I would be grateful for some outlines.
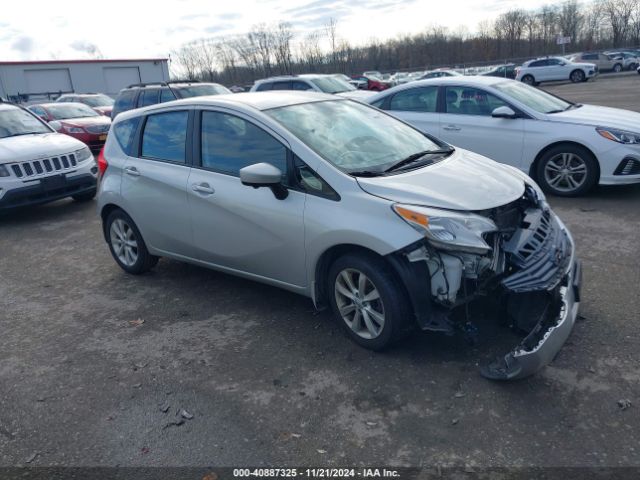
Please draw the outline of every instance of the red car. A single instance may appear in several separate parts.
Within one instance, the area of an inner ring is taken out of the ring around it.
[[[353,83],[358,85],[358,88],[362,88],[367,90],[378,91],[382,91],[387,89],[391,87],[391,84],[380,79],[376,77],[370,76],[363,76],[356,76],[352,77]],[[362,87],[359,86],[362,85]]]
[[[64,94],[56,99],[56,103],[60,102],[65,103],[82,103],[90,107],[100,114],[111,117],[114,101],[111,97],[103,94]]]
[[[81,103],[49,103],[45,104],[33,105],[26,107],[52,126],[57,131],[73,137],[85,143],[93,151],[98,151],[104,146],[111,123],[111,119],[103,115],[99,114],[91,108]]]

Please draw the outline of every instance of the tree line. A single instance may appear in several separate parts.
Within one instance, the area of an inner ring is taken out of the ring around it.
[[[216,82],[228,85],[245,85],[257,79],[274,75],[308,73],[337,73],[356,74],[368,70],[391,71],[428,69],[443,66],[467,66],[508,61],[519,61],[533,56],[558,54],[561,50],[556,41],[558,36],[572,37],[568,51],[582,51],[599,50],[640,45],[640,0],[567,0],[560,3],[546,5],[537,10],[513,9],[501,14],[493,20],[481,22],[473,34],[463,27],[452,29],[438,25],[430,25],[422,32],[386,40],[371,40],[362,45],[353,45],[340,35],[337,21],[333,18],[321,29],[303,33],[296,32],[290,23],[284,22],[274,25],[259,24],[245,34],[202,39],[184,45],[171,54],[173,75]]]

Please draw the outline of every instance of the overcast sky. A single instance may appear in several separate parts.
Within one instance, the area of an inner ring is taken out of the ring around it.
[[[106,2],[86,2],[59,0],[6,0],[0,16],[0,61],[7,60],[72,59],[89,57],[89,52],[96,46],[105,58],[164,57],[183,43],[198,39],[246,32],[251,26],[260,23],[290,22],[296,32],[300,33],[321,28],[332,17],[338,20],[338,35],[354,43],[362,43],[374,37],[384,39],[402,34],[419,32],[434,23],[456,29],[462,26],[472,33],[480,21],[491,18],[511,8],[537,8],[547,2],[540,0],[264,0],[175,0],[171,1],[113,0]]]

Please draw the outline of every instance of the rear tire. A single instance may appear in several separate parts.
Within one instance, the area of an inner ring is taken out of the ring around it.
[[[571,72],[570,77],[569,77],[572,83],[580,83],[584,81],[586,77],[584,72],[581,70],[575,70]]]
[[[558,196],[573,197],[584,195],[596,185],[599,177],[597,159],[585,148],[577,145],[565,144],[556,146],[548,150],[540,159],[537,165],[536,172],[538,183],[544,191]]]
[[[352,253],[338,258],[331,266],[329,270],[327,289],[328,295],[335,318],[342,326],[353,341],[365,348],[377,351],[383,350],[406,335],[411,329],[413,316],[407,294],[400,286],[395,274],[383,259],[372,254]]]
[[[526,84],[531,86],[535,86],[536,84],[535,80],[533,76],[529,74],[527,74],[522,77],[521,81]]]
[[[123,210],[117,209],[112,212],[107,218],[104,224],[105,235],[112,255],[117,264],[128,273],[137,275],[147,272],[157,264],[159,257],[151,255],[148,251],[145,243],[140,232],[130,216],[126,214]]]

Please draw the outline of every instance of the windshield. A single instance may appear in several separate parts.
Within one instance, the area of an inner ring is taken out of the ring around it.
[[[495,85],[494,86],[495,89],[507,95],[534,110],[541,113],[549,113],[563,111],[574,105],[572,103],[549,94],[543,91],[517,81],[509,81]]]
[[[85,97],[81,97],[81,102],[92,107],[106,107],[114,105],[114,100],[106,95],[95,95],[97,96]]]
[[[32,115],[18,108],[4,109],[0,111],[0,138],[31,134],[38,134],[51,133],[50,129]]]
[[[347,173],[366,172],[380,173],[403,159],[420,152],[439,150],[443,147],[437,144],[418,131],[376,109],[348,100],[336,100],[301,104],[276,108],[265,112],[281,124],[308,146],[322,157]]]
[[[62,103],[60,104],[50,105],[46,107],[50,115],[56,120],[61,120],[75,118],[94,117],[99,116],[99,114],[86,105],[79,103]]]
[[[309,80],[323,92],[333,94],[356,90],[353,86],[341,79],[334,77],[321,77]]]
[[[201,84],[198,85],[174,87],[174,91],[175,89],[179,90],[181,98],[185,98],[213,95],[227,94],[232,92],[222,85],[212,84]]]

